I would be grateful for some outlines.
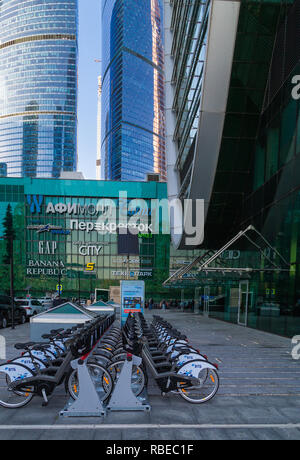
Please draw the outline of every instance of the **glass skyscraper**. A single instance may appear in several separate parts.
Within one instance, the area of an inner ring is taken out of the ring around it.
[[[61,171],[76,171],[77,161],[77,63],[78,49],[77,40],[78,18],[78,0],[0,0],[0,163],[6,166],[7,176],[52,177],[59,177]]]
[[[144,180],[147,173],[159,173],[162,181],[166,181],[165,144],[164,79],[163,31],[163,6],[161,0],[103,0],[102,20],[103,48],[102,58],[103,62],[102,123],[102,178],[117,180]]]

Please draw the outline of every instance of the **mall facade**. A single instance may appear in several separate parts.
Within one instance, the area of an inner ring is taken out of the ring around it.
[[[153,213],[152,200],[164,200],[167,204],[167,188],[165,183],[149,182],[113,182],[90,180],[79,180],[16,178],[0,178],[0,237],[4,234],[5,228],[3,223],[9,204],[12,209],[15,235],[14,250],[15,295],[23,295],[29,292],[34,296],[43,296],[47,293],[55,295],[58,285],[62,286],[62,297],[88,298],[96,289],[108,289],[112,286],[120,286],[120,280],[145,280],[146,296],[158,302],[170,294],[169,290],[161,288],[163,281],[168,277],[170,272],[187,262],[185,253],[176,252],[170,249],[170,235],[162,231],[163,215],[159,217],[158,232],[154,232],[151,218]],[[1,261],[1,290],[9,292],[9,267],[3,263],[6,252],[6,242],[0,239]],[[135,235],[123,236],[119,229],[121,220],[132,225],[132,218],[136,223]],[[103,227],[103,223],[111,225]]]

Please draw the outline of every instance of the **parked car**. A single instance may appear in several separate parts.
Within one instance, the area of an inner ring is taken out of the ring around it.
[[[21,308],[26,312],[26,318],[29,322],[30,317],[34,316],[46,310],[46,309],[40,301],[36,299],[19,299],[19,298],[15,301],[15,305],[16,305]]]
[[[12,301],[10,297],[5,295],[0,295],[0,327],[5,328],[9,325],[12,324]],[[21,324],[25,324],[27,316],[26,315],[26,311],[15,303],[14,316],[14,320],[17,325],[17,323]]]
[[[49,309],[52,308],[53,304],[53,299],[50,297],[45,297],[37,299],[42,304],[45,309]]]

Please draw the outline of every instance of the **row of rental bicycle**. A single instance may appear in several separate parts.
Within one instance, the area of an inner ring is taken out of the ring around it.
[[[101,316],[94,320],[66,330],[62,329],[54,330],[42,336],[44,342],[17,343],[15,347],[21,355],[0,366],[0,405],[6,408],[22,408],[36,396],[43,398],[43,405],[47,405],[56,388],[63,385],[71,400],[76,400],[80,393],[80,386],[76,368],[71,365],[73,361],[78,360],[86,365],[100,400],[104,404],[108,403],[110,397],[121,374],[124,363],[134,355],[142,358],[142,364],[132,366],[131,387],[132,392],[137,398],[146,390],[148,382],[148,372],[154,378],[163,395],[170,392],[178,394],[191,403],[203,403],[213,398],[219,389],[218,366],[208,361],[207,357],[191,346],[187,338],[161,317],[155,315],[150,325],[143,315],[139,314],[130,314],[123,328],[115,321],[115,315]]]

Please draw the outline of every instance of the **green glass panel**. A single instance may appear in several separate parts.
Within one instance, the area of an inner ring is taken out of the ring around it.
[[[52,310],[48,310],[47,313],[48,314],[76,314],[81,315],[84,313],[75,308],[70,304],[66,304],[66,305],[60,307]]]
[[[295,130],[296,124],[297,106],[297,102],[291,99],[289,104],[285,108],[282,113],[280,144],[280,166],[284,165],[287,162],[294,156],[295,152]]]
[[[277,172],[278,168],[279,143],[279,127],[269,128],[267,135],[267,148],[266,171],[266,180],[268,180]]]
[[[256,148],[255,155],[255,163],[254,184],[254,190],[255,190],[262,186],[264,182],[265,176],[265,152],[263,148],[259,143]]]

